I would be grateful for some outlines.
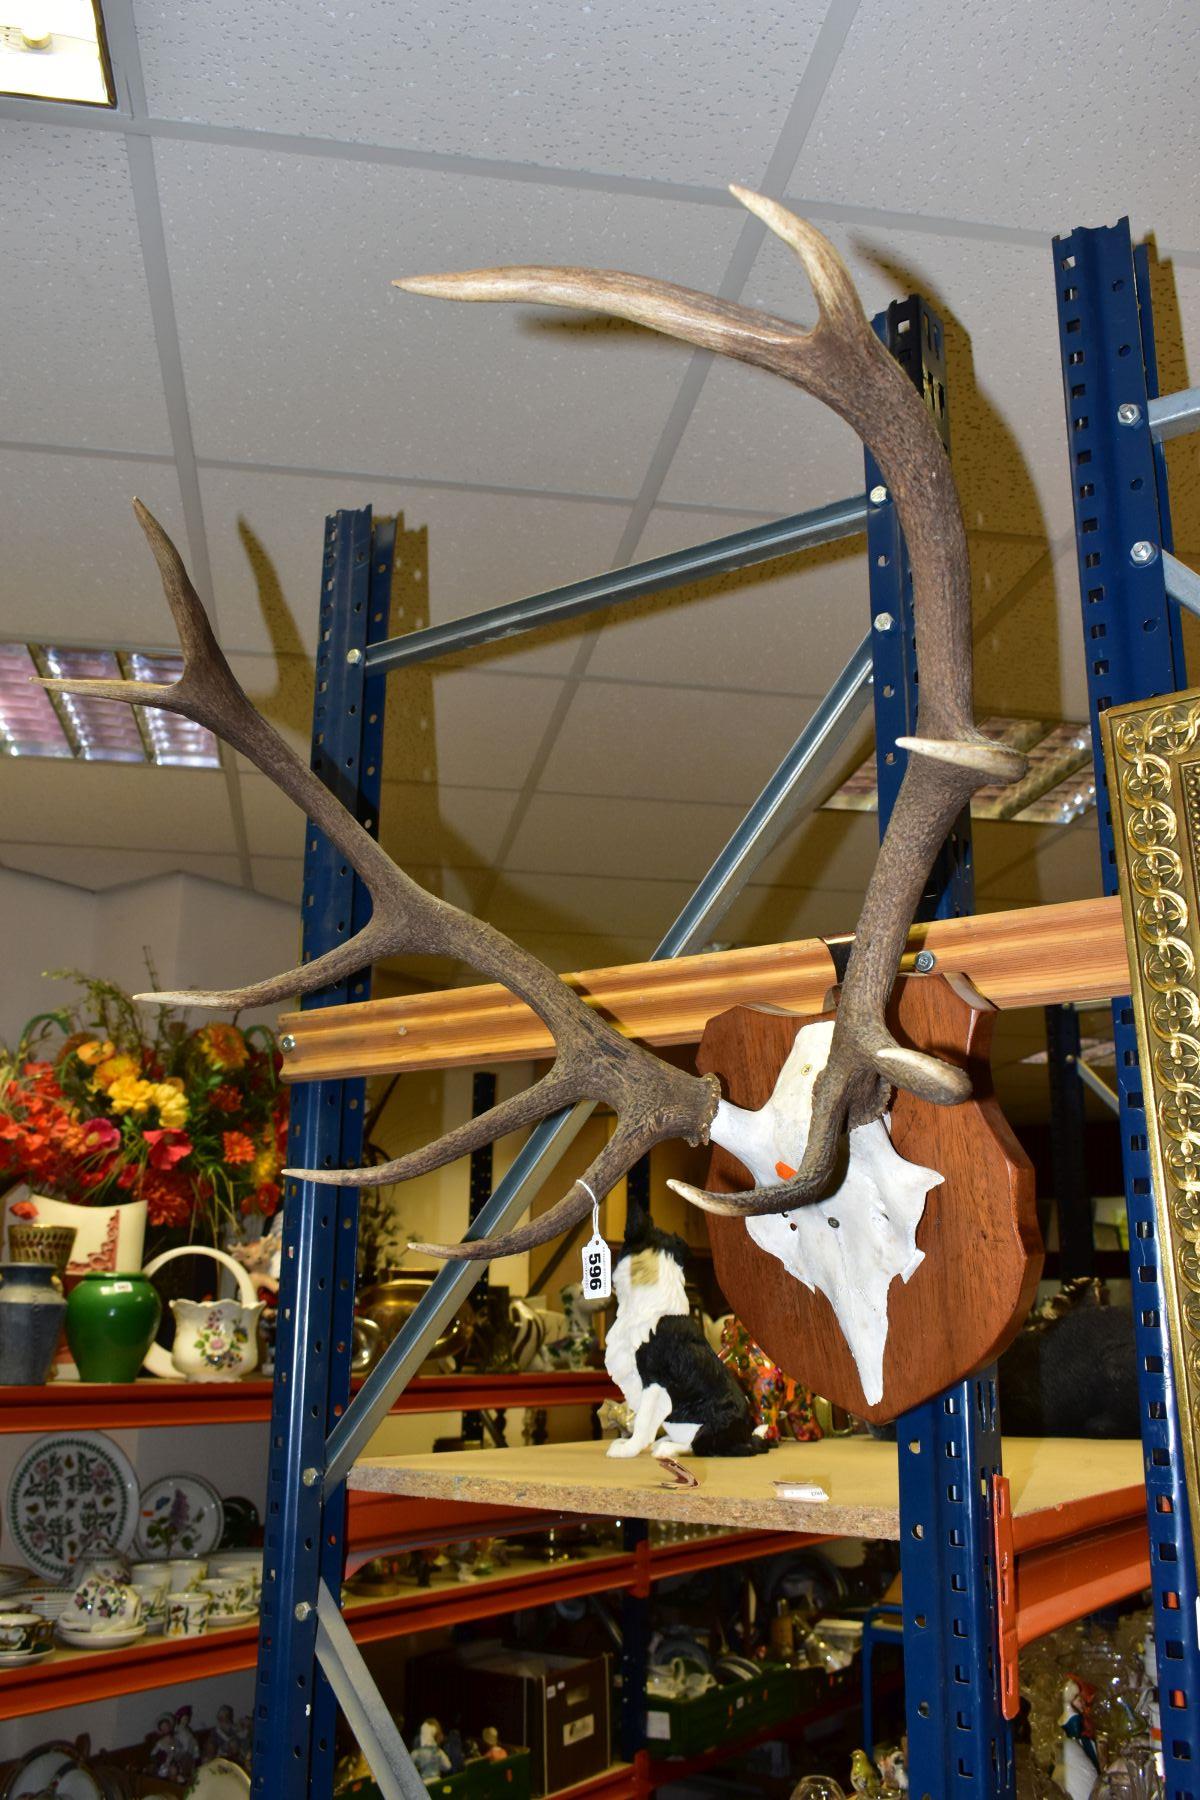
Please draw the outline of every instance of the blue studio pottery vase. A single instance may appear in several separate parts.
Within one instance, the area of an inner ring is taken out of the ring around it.
[[[46,1381],[53,1363],[67,1306],[56,1270],[52,1264],[0,1262],[0,1385],[40,1385]]]

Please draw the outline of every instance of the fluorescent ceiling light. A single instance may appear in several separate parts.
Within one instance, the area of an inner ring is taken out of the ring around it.
[[[1090,725],[992,717],[981,720],[979,729],[990,738],[1022,751],[1028,760],[1028,771],[1020,781],[1001,786],[991,785],[978,790],[971,801],[971,817],[1027,823],[1070,824],[1095,806]],[[827,809],[877,811],[876,762],[872,754],[825,803]]]
[[[80,103],[111,107],[115,105],[98,0],[0,0],[0,92],[52,101]]]
[[[189,720],[155,709],[132,708],[121,702],[77,695],[50,694],[30,679],[39,674],[86,680],[128,679],[170,683],[182,672],[182,657],[175,655],[8,644],[0,644],[0,753],[24,757],[44,757],[202,768],[219,767],[219,748],[213,733]]]

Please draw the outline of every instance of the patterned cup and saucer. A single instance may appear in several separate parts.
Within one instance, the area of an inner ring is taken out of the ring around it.
[[[21,1666],[43,1660],[51,1653],[53,1646],[53,1622],[40,1613],[12,1611],[0,1613],[0,1668]]]
[[[168,1599],[165,1635],[170,1638],[181,1638],[202,1635],[206,1629],[212,1607],[212,1596],[204,1591],[173,1592]]]
[[[91,1648],[117,1648],[133,1642],[146,1634],[142,1597],[134,1586],[100,1576],[90,1576],[75,1589],[70,1605],[58,1620],[58,1631],[63,1640],[74,1647]]]

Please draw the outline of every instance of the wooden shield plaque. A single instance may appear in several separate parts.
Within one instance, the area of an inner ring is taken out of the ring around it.
[[[882,1424],[984,1366],[1008,1345],[1031,1307],[1043,1254],[1036,1221],[1034,1172],[992,1097],[988,1059],[994,1010],[967,986],[939,976],[902,978],[896,985],[888,1020],[900,1044],[930,1051],[971,1071],[974,1096],[959,1107],[936,1107],[900,1091],[892,1112],[892,1143],[900,1156],[938,1171],[945,1180],[929,1192],[915,1238],[924,1258],[907,1281],[893,1279],[888,1292],[883,1397],[868,1404],[854,1359],[825,1293],[809,1288],[749,1235],[745,1220],[706,1215],[717,1276],[730,1306],[755,1339],[791,1377],[857,1416]],[[730,1102],[755,1110],[768,1101],[799,1026],[812,1020],[773,1010],[739,1006],[709,1021],[699,1046],[697,1068],[718,1074]],[[752,1186],[748,1173],[731,1154],[714,1146],[707,1186],[724,1193]]]

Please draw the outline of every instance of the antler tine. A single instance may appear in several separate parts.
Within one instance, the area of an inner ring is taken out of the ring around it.
[[[621,1124],[564,1198],[545,1213],[503,1235],[486,1239],[467,1239],[455,1244],[410,1243],[409,1249],[435,1257],[482,1261],[525,1252],[565,1233],[586,1217],[595,1200],[602,1199],[644,1154],[665,1135],[650,1118]]]
[[[970,585],[965,532],[948,459],[924,402],[871,329],[849,274],[834,248],[816,229],[765,197],[735,186],[732,194],[796,252],[812,285],[820,314],[812,329],[666,283],[624,273],[527,267],[403,279],[396,284],[412,292],[473,301],[514,300],[605,311],[780,375],[819,398],[846,420],[872,451],[899,509],[913,575],[918,659],[922,674],[920,736],[899,741],[909,753],[908,769],[865,897],[843,986],[829,1058],[815,1088],[808,1139],[797,1175],[774,1187],[730,1195],[708,1194],[678,1183],[678,1191],[705,1210],[741,1214],[782,1211],[823,1198],[831,1180],[841,1131],[879,1116],[897,1084],[935,1103],[954,1104],[970,1093],[966,1073],[895,1042],[883,1017],[908,932],[935,857],[952,823],[978,786],[1019,778],[1025,759],[977,732],[972,715]]]
[[[428,1172],[492,1139],[588,1098],[635,1116],[634,1128],[618,1131],[593,1168],[592,1184],[601,1198],[621,1175],[620,1147],[635,1142],[629,1161],[664,1137],[705,1138],[720,1097],[715,1078],[690,1076],[623,1038],[545,965],[492,927],[437,898],[413,882],[255,710],[222,655],[176,547],[145,507],[135,501],[135,511],[155,555],[184,650],[184,671],[174,685],[46,679],[42,685],[59,691],[90,692],[132,704],[159,706],[192,717],[244,754],[301,807],[363,879],[373,900],[372,917],[356,937],[300,968],[241,989],[139,995],[156,1003],[227,1007],[268,1005],[328,984],[390,953],[449,954],[504,984],[533,1008],[555,1037],[557,1057],[543,1080],[420,1150],[372,1169],[287,1171],[290,1176],[341,1185],[376,1186]],[[524,1228],[520,1239],[527,1246],[547,1240],[561,1230],[557,1208]],[[482,1243],[472,1253],[479,1257],[492,1253]]]

